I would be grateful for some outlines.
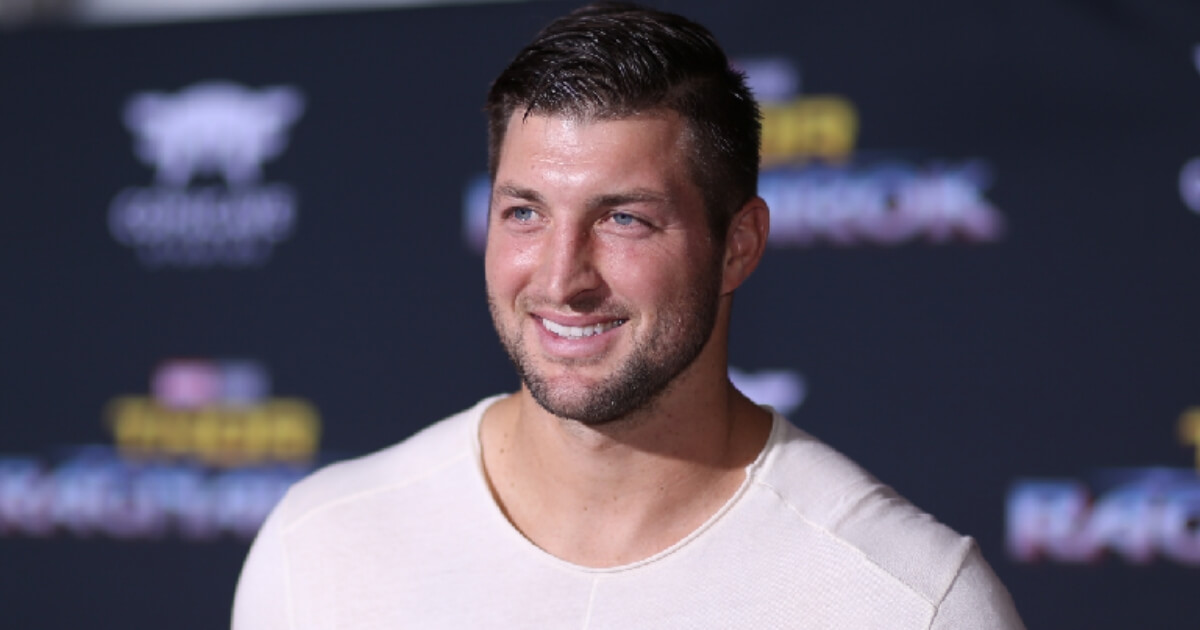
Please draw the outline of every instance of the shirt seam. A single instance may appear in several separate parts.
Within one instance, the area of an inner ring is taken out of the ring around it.
[[[783,496],[779,490],[771,484],[760,479],[755,481],[755,485],[761,486],[772,494],[785,506],[807,525],[829,538],[841,546],[851,551],[868,564],[872,569],[885,576],[908,592],[927,604],[936,612],[939,604],[878,563],[861,549],[841,536],[809,518],[800,510]],[[957,574],[961,569],[963,559],[959,557],[958,561],[955,580],[950,581],[951,586],[957,578]]]
[[[470,456],[469,448],[466,452],[461,451],[421,472],[397,481],[343,495],[310,508],[288,521],[280,533],[285,536],[308,520],[321,513],[341,505],[357,501],[363,498],[415,484],[439,473],[465,458]]]
[[[591,588],[589,594],[587,606],[582,630],[588,630],[590,626],[595,598],[601,576],[597,575],[593,577]]]
[[[966,563],[966,558],[970,553],[971,548],[968,544],[968,550],[960,560],[953,579],[949,583],[945,591],[938,602],[933,607],[933,611],[930,617],[929,623],[927,625],[927,630],[932,630],[940,612],[940,608],[959,580]]]

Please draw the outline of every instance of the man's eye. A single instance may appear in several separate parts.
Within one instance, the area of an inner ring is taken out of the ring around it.
[[[520,207],[510,210],[510,217],[518,221],[523,222],[532,220],[534,217],[534,212],[532,209],[525,207]]]
[[[636,218],[629,214],[625,213],[614,213],[611,218],[615,224],[622,226],[630,226],[636,223]]]

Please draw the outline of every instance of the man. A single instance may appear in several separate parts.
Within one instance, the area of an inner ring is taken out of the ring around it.
[[[768,208],[756,194],[759,137],[758,106],[707,30],[680,17],[624,5],[594,5],[551,23],[494,82],[488,100],[492,193],[485,265],[489,304],[497,331],[522,380],[518,393],[488,399],[385,451],[325,469],[293,488],[265,525],[246,561],[234,609],[234,628],[946,628],[1021,628],[1011,601],[971,541],[939,525],[830,449],[737,392],[727,377],[727,344],[732,294],[760,262],[768,232]]]

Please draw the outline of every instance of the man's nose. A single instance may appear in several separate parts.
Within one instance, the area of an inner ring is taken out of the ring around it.
[[[594,261],[594,242],[589,230],[569,225],[560,225],[555,227],[543,252],[540,268],[544,290],[547,298],[559,304],[568,304],[582,295],[599,287],[601,283]]]

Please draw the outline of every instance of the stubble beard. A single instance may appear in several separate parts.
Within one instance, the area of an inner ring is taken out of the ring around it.
[[[672,305],[660,314],[654,329],[637,342],[631,353],[614,372],[591,386],[584,392],[564,391],[538,370],[523,343],[519,321],[512,330],[505,328],[492,295],[488,296],[489,306],[498,335],[520,378],[536,402],[544,409],[557,417],[574,420],[592,427],[615,422],[652,406],[682,372],[694,362],[710,339],[715,326],[718,308],[720,275],[718,266],[704,276],[704,284],[692,287],[683,303]]]

